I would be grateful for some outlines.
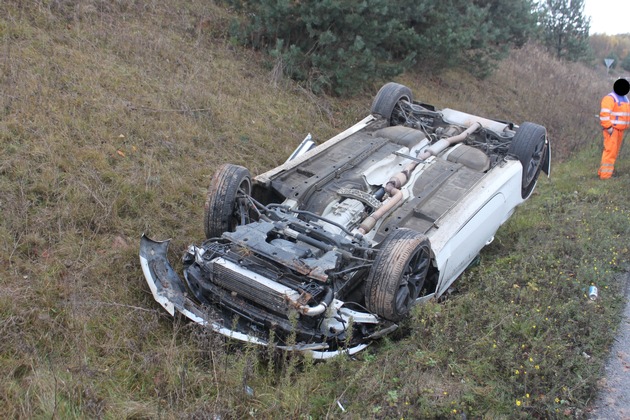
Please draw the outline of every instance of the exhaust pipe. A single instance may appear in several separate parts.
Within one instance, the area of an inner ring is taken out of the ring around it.
[[[382,206],[366,218],[362,222],[358,230],[360,234],[364,235],[373,229],[376,224],[381,218],[395,207],[403,199],[403,194],[400,188],[407,183],[412,173],[420,162],[413,162],[408,165],[400,172],[392,177],[387,183],[383,189],[391,196]],[[479,122],[475,122],[461,133],[457,135],[441,139],[426,149],[425,151],[418,155],[418,159],[425,160],[432,156],[436,156],[444,150],[452,145],[462,142],[470,135],[482,127]]]

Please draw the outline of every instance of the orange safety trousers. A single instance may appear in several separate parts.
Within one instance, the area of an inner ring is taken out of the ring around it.
[[[624,131],[622,130],[613,129],[613,133],[611,134],[604,130],[603,132],[604,138],[604,148],[600,167],[598,171],[598,174],[601,179],[607,179],[612,176],[614,169],[614,165],[621,147],[623,139]]]

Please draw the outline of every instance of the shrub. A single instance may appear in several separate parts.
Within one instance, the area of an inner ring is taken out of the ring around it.
[[[382,0],[354,1],[327,0],[320,2],[297,2],[264,0],[254,5],[239,1],[231,3],[250,12],[248,20],[232,26],[232,32],[241,42],[269,52],[282,67],[285,74],[296,80],[306,82],[314,92],[327,91],[342,95],[357,90],[367,82],[379,79],[387,79],[399,74],[412,63],[415,55],[412,47],[417,41],[415,32],[393,12],[397,9]]]
[[[340,95],[354,92],[369,85],[373,81],[390,79],[417,63],[421,67],[435,70],[459,66],[481,76],[489,75],[495,61],[503,56],[509,47],[523,45],[535,25],[529,0],[506,2],[482,0],[471,2],[460,0],[424,0],[419,2],[374,0],[327,0],[319,2],[300,2],[264,0],[256,3],[238,0],[227,0],[231,5],[247,12],[247,17],[232,26],[232,35],[242,43],[270,53],[287,76],[299,81],[306,82],[314,92],[325,91]]]

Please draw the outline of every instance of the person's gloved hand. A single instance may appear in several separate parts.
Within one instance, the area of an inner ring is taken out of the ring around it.
[[[611,127],[607,129],[604,130],[606,131],[610,134],[614,133],[613,132],[613,127]]]

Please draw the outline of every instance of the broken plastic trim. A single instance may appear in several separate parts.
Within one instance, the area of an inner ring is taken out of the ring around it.
[[[170,264],[166,256],[170,240],[160,241],[154,241],[143,234],[141,238],[140,253],[140,262],[146,280],[156,301],[162,305],[171,315],[175,317],[175,310],[192,321],[202,326],[207,327],[220,334],[232,339],[264,346],[269,346],[268,342],[259,338],[224,327],[217,323],[205,319],[202,311],[197,304],[187,296],[187,292],[183,283]],[[276,346],[276,348],[287,351],[296,351],[311,355],[314,359],[323,360],[332,358],[343,354],[352,355],[366,348],[370,343],[362,343],[352,347],[328,351],[328,343],[310,343],[290,346]]]

